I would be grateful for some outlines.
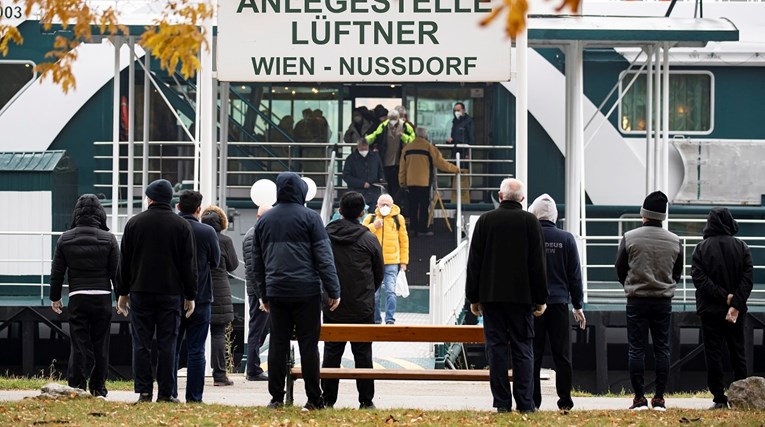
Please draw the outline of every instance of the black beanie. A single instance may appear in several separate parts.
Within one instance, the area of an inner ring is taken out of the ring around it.
[[[640,212],[642,217],[653,220],[664,221],[667,217],[667,208],[668,200],[666,195],[660,191],[655,191],[647,196],[644,201]]]
[[[170,203],[172,199],[174,193],[173,188],[170,182],[164,179],[160,179],[152,182],[147,186],[146,190],[145,195],[151,199],[156,202],[163,203]]]

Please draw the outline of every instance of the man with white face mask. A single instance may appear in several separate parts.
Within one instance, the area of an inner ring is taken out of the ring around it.
[[[469,151],[464,149],[457,148],[457,144],[465,144],[469,145],[474,144],[474,133],[473,118],[469,116],[466,112],[464,103],[458,101],[453,108],[454,117],[452,121],[452,127],[450,137],[447,138],[447,142],[454,144],[454,151],[455,153],[459,152],[462,159],[468,158]]]
[[[385,324],[394,324],[397,299],[395,288],[399,269],[406,271],[409,260],[409,240],[404,217],[400,213],[399,207],[395,205],[390,195],[386,194],[380,196],[377,202],[377,208],[374,214],[367,215],[362,222],[377,237],[383,248],[384,268],[384,274],[382,286],[375,293],[375,313],[374,317],[375,323],[379,324],[383,321],[380,308],[381,293],[384,292],[386,296],[385,309]]]
[[[393,196],[396,203],[401,204],[403,201],[403,195],[399,195],[399,188],[398,179],[400,155],[404,145],[410,143],[414,140],[415,136],[414,128],[407,122],[401,120],[398,112],[394,109],[388,113],[388,119],[383,121],[374,132],[366,136],[366,141],[378,150],[383,163],[384,168],[385,178],[388,184],[388,192]]]
[[[384,180],[384,172],[381,160],[379,156],[376,152],[370,152],[369,146],[366,141],[362,139],[358,142],[357,147],[346,159],[344,164],[342,177],[347,184],[349,190],[356,191],[362,194],[366,201],[376,200],[380,195],[381,191],[377,184]]]

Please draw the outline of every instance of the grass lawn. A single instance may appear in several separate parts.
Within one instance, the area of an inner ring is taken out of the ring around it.
[[[656,426],[686,424],[694,426],[720,425],[741,426],[762,426],[765,419],[765,412],[729,411],[706,411],[671,409],[663,413],[651,411],[634,412],[624,411],[574,411],[566,415],[553,412],[544,412],[527,415],[514,413],[506,414],[472,411],[429,411],[398,409],[390,410],[361,411],[348,409],[302,412],[296,407],[274,411],[263,407],[239,407],[216,405],[159,404],[151,403],[137,405],[104,401],[94,399],[59,401],[29,399],[21,402],[4,403],[0,408],[0,425],[103,426],[168,426],[183,425],[206,426],[355,426],[454,426],[513,425],[536,426]]]
[[[66,385],[66,380],[55,377],[39,376],[32,377],[10,376],[0,377],[0,390],[38,390],[47,383],[57,383]],[[108,390],[133,391],[133,381],[107,381],[106,386]]]

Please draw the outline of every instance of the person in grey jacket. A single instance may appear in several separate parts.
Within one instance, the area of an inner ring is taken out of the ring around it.
[[[229,386],[235,384],[227,377],[226,346],[225,336],[227,327],[234,319],[234,314],[231,290],[228,273],[235,271],[239,264],[238,257],[231,238],[221,232],[228,228],[228,218],[225,212],[217,206],[208,206],[202,213],[201,222],[212,227],[217,233],[220,249],[220,262],[217,268],[211,270],[213,297],[211,308],[210,333],[211,337],[211,364],[214,386]]]
[[[619,280],[623,284],[627,299],[626,311],[629,351],[629,371],[634,394],[632,410],[648,410],[648,403],[644,393],[645,350],[647,346],[649,330],[653,341],[656,369],[655,393],[651,401],[651,407],[656,410],[665,411],[664,393],[669,372],[670,360],[669,336],[671,323],[671,302],[677,282],[681,276],[683,266],[681,242],[677,235],[662,228],[662,222],[666,220],[668,199],[660,190],[646,196],[641,209],[643,226],[625,233],[620,243],[615,266]]]
[[[270,330],[269,325],[269,313],[260,309],[260,299],[259,290],[255,283],[252,255],[252,244],[255,226],[253,226],[247,232],[243,240],[243,256],[245,264],[245,269],[246,289],[249,306],[249,313],[247,347],[246,381],[268,381],[268,376],[261,367],[260,351]],[[256,222],[272,207],[264,205],[259,207],[257,211]]]

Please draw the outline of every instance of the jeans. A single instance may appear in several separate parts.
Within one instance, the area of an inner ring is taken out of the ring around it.
[[[255,377],[261,374],[264,370],[261,368],[260,351],[270,330],[269,325],[269,314],[260,310],[258,297],[252,296],[248,296],[249,300],[249,329],[247,343],[247,354],[246,375],[249,377]]]
[[[67,377],[69,386],[86,390],[88,379],[91,393],[95,396],[106,396],[105,380],[107,376],[112,312],[112,295],[84,295],[71,296],[68,304],[71,348]]]
[[[671,301],[667,299],[657,299],[651,300],[646,298],[640,299],[635,298],[639,301],[628,300],[626,308],[627,327],[629,347],[629,368],[630,378],[636,398],[645,397],[644,387],[645,353],[648,342],[649,330],[653,341],[656,377],[654,397],[663,398],[669,372],[670,362],[670,351]]]
[[[285,382],[288,371],[287,362],[289,351],[290,341],[294,331],[299,347],[302,371],[308,403],[318,407],[323,407],[320,384],[320,360],[318,346],[321,327],[321,295],[298,299],[274,298],[269,299],[270,319],[271,332],[269,345],[268,364],[269,369],[268,388],[274,402],[283,402],[285,393]]]
[[[354,359],[355,368],[373,368],[372,342],[351,342],[351,348]],[[325,342],[324,347],[324,357],[322,367],[329,368],[340,368],[342,357],[345,350],[346,342]],[[374,380],[368,379],[360,379],[356,381],[360,404],[371,404],[374,397]],[[335,379],[327,379],[321,381],[323,392],[323,398],[326,405],[330,406],[334,405],[337,400],[339,384],[339,380]],[[354,322],[361,324],[372,324],[372,319],[370,316],[366,321]],[[325,324],[332,323],[325,321]]]
[[[723,315],[715,316],[701,315],[702,329],[704,349],[707,368],[707,379],[708,387],[714,398],[714,403],[724,403],[728,401],[724,391],[725,386],[724,381],[722,358],[725,346],[727,346],[731,365],[734,373],[734,380],[739,380],[747,377],[747,372],[744,343],[744,326],[745,316],[740,314],[736,323],[727,322]]]
[[[535,407],[533,400],[534,383],[533,378],[534,357],[533,350],[534,329],[531,305],[499,302],[488,302],[483,304],[485,345],[490,372],[490,387],[493,397],[493,407],[511,409],[513,396],[516,401],[518,411],[533,411]],[[508,345],[512,354],[513,382],[513,389],[512,398],[508,371],[509,366],[508,353]]]
[[[190,317],[181,320],[177,342],[175,362],[173,397],[177,397],[177,371],[179,363],[181,343],[185,333],[187,353],[187,380],[185,397],[187,402],[202,402],[206,364],[205,355],[205,344],[210,327],[211,303],[199,303]]]
[[[399,270],[399,264],[386,264],[384,267],[384,274],[382,286],[375,292],[375,307],[374,322],[379,325],[382,321],[380,306],[381,294],[384,291],[386,295],[385,306],[385,324],[394,324],[397,301],[397,297],[395,291],[397,278]]]
[[[556,373],[556,389],[558,397],[557,406],[561,409],[565,408],[569,409],[573,407],[573,402],[571,397],[572,381],[571,349],[570,336],[571,330],[568,304],[549,304],[546,310],[542,316],[534,318],[535,331],[534,344],[534,402],[537,408],[541,407],[542,396],[541,391],[540,373],[547,339],[549,337],[551,351]]]
[[[132,365],[134,378],[134,392],[139,393],[153,394],[153,384],[151,355],[153,338],[156,331],[157,345],[157,357],[156,376],[158,387],[158,396],[167,397],[171,396],[175,387],[175,376],[176,344],[183,301],[183,297],[179,295],[156,294],[139,292],[130,292],[130,299],[131,310],[129,312],[132,335],[133,355]]]

